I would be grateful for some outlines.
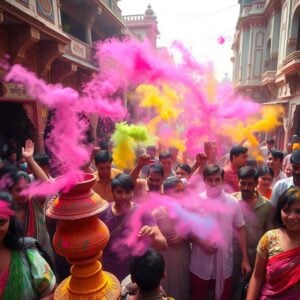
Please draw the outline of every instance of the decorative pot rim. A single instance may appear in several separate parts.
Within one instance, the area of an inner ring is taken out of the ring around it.
[[[102,199],[103,205],[97,209],[96,210],[92,210],[84,213],[76,214],[72,214],[66,215],[68,214],[62,214],[54,213],[52,210],[52,206],[49,207],[46,211],[46,215],[51,218],[53,219],[60,220],[76,220],[85,218],[92,217],[104,211],[109,205],[109,204],[106,200]]]

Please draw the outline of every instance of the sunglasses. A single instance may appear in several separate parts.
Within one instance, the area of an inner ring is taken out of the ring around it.
[[[8,221],[8,219],[2,218],[0,218],[0,226],[1,226],[5,225]]]

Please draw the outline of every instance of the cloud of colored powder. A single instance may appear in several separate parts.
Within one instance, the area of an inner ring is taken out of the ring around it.
[[[66,183],[65,185],[70,187],[77,181],[81,179],[81,175],[80,168],[90,160],[92,146],[85,142],[86,138],[85,134],[88,128],[88,124],[85,119],[80,117],[81,114],[87,115],[91,113],[98,114],[102,116],[108,116],[113,119],[120,120],[126,115],[126,111],[117,100],[112,103],[107,99],[99,97],[96,99],[86,95],[80,96],[78,92],[71,88],[65,88],[58,84],[55,85],[46,83],[42,80],[37,78],[35,74],[18,65],[14,65],[8,71],[5,77],[6,81],[24,85],[30,95],[43,105],[50,110],[55,110],[55,115],[52,121],[52,129],[46,141],[49,150],[52,155],[53,164],[60,167],[59,173],[64,175],[65,179],[59,178],[57,181],[47,184],[57,186],[57,190],[62,188],[62,181]],[[50,194],[47,188],[40,189],[36,187],[37,190],[32,189],[31,193],[39,193]],[[52,193],[55,188],[48,186]]]
[[[213,67],[210,62],[203,64],[198,63],[180,42],[174,42],[173,51],[177,53],[176,60],[166,54],[162,55],[146,43],[128,39],[124,41],[110,40],[98,44],[97,51],[97,56],[105,66],[100,77],[112,78],[113,82],[118,82],[119,86],[125,90],[135,91],[141,96],[133,99],[136,111],[136,120],[140,121],[138,108],[135,106],[154,108],[151,117],[144,121],[144,125],[157,136],[159,141],[166,141],[166,136],[175,137],[173,140],[169,139],[168,143],[177,144],[182,149],[193,155],[202,150],[204,141],[209,140],[220,141],[234,134],[220,128],[236,128],[237,124],[243,125],[260,111],[260,105],[235,93],[231,85],[227,83],[218,84],[213,75]],[[251,135],[246,134],[246,138],[254,145]],[[272,122],[268,125],[275,129],[278,123]],[[259,126],[258,131],[265,131],[264,126]],[[170,93],[165,91],[168,86]]]
[[[154,139],[147,130],[146,126],[136,125],[129,125],[123,122],[116,124],[116,128],[111,138],[114,145],[112,151],[113,159],[115,164],[117,168],[123,169],[131,169],[134,167],[136,160],[135,149],[139,146],[146,145],[154,143]]]
[[[202,150],[204,141],[213,140],[220,143],[225,138],[232,138],[235,142],[245,138],[256,149],[259,141],[255,141],[254,132],[271,130],[278,126],[280,114],[269,113],[257,103],[236,94],[230,84],[218,84],[213,75],[213,67],[210,62],[204,63],[197,62],[187,49],[179,42],[174,42],[171,54],[152,48],[148,42],[142,42],[129,38],[122,41],[116,39],[112,39],[97,43],[95,57],[100,67],[99,71],[95,72],[92,79],[84,85],[82,95],[70,88],[64,88],[59,85],[46,84],[32,73],[17,65],[10,69],[5,79],[12,82],[24,84],[30,94],[46,107],[56,111],[51,135],[48,140],[48,145],[56,160],[61,162],[63,173],[73,170],[78,169],[89,160],[91,145],[84,145],[84,134],[88,128],[85,121],[79,118],[80,113],[87,115],[95,113],[103,117],[109,117],[116,121],[121,121],[128,117],[124,104],[127,91],[137,91],[141,96],[135,106],[137,112],[135,120],[139,125],[144,125],[160,142],[177,145],[183,152],[184,148],[191,156]],[[133,150],[138,144],[131,141],[123,147],[131,163]],[[143,121],[139,118],[139,106],[142,110],[148,107],[153,110],[151,116]],[[120,151],[115,149],[114,156],[116,160],[120,158],[117,164],[123,167]],[[133,139],[127,134],[128,140]],[[256,119],[259,114],[263,117]]]

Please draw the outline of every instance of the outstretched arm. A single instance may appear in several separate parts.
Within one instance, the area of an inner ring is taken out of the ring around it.
[[[139,176],[139,174],[142,168],[146,165],[150,164],[152,162],[149,155],[145,154],[144,154],[139,157],[138,163],[134,169],[130,172],[130,175],[135,184]]]
[[[43,181],[48,181],[48,178],[44,171],[42,169],[33,158],[34,152],[34,144],[32,140],[31,139],[27,139],[25,142],[25,146],[23,147],[22,148],[22,155],[25,159],[30,167],[35,178],[40,180]]]
[[[167,242],[165,238],[162,234],[158,226],[150,226],[146,225],[142,227],[138,235],[140,237],[146,237],[146,236],[150,237],[152,241],[152,245],[155,249],[160,250],[165,250],[167,247]]]
[[[203,153],[199,153],[196,155],[195,162],[192,166],[192,173],[195,173],[198,169],[198,173],[202,173],[202,171],[206,164],[208,159],[207,155]]]

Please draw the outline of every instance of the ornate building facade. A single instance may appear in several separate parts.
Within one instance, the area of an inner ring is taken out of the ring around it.
[[[240,8],[240,12],[238,20],[234,39],[232,47],[234,54],[232,59],[233,63],[233,82],[236,90],[245,95],[249,96],[257,101],[266,105],[278,104],[283,106],[285,112],[282,121],[282,125],[274,133],[270,133],[276,137],[278,148],[284,149],[294,134],[300,135],[300,18],[300,0],[267,0],[263,1],[239,0]]]
[[[9,63],[13,64],[20,63],[49,83],[58,83],[78,90],[97,68],[93,60],[93,42],[112,37],[136,36],[131,28],[137,25],[133,22],[134,16],[123,18],[117,0],[1,0],[0,5],[0,58],[9,55]],[[22,86],[3,82],[4,70],[0,68],[0,138],[14,138],[20,146],[26,138],[32,138],[35,142],[38,151],[44,151],[44,133],[48,111],[28,95]],[[145,34],[152,37],[152,32],[149,26],[153,23],[153,16],[144,16],[140,25],[144,23]],[[95,136],[98,120],[94,115],[90,117],[94,137]]]

